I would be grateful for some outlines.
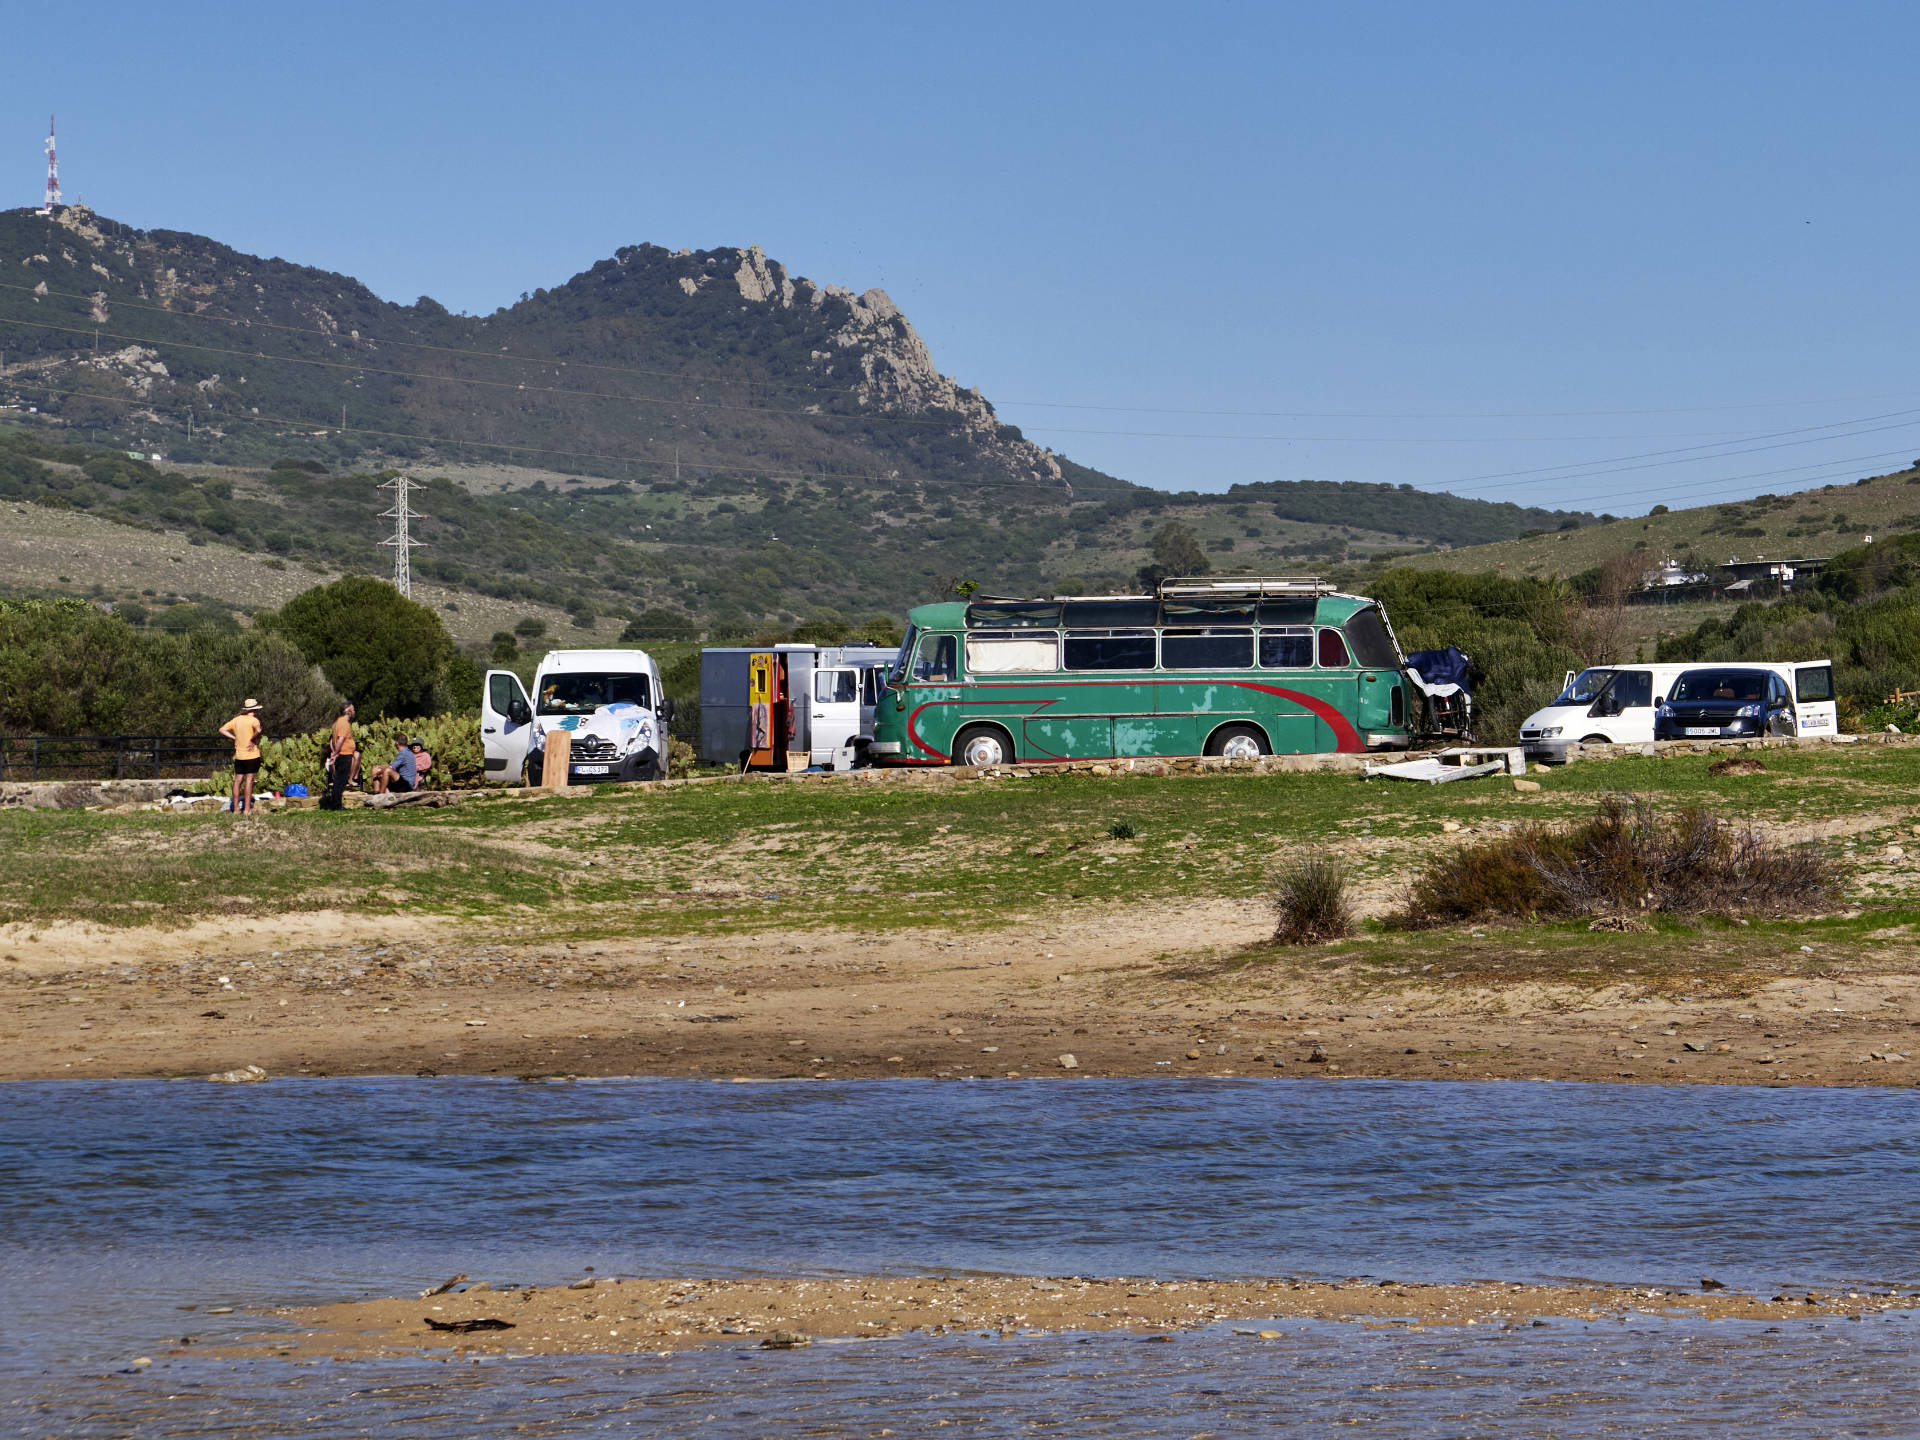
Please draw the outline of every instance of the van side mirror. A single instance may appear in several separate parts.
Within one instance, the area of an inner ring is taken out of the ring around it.
[[[1666,697],[1663,695],[1656,695],[1653,702],[1656,707],[1666,703]]]
[[[514,724],[525,724],[530,723],[533,717],[528,703],[524,699],[516,698],[509,702],[507,718]]]
[[[671,722],[675,713],[675,702],[669,697],[663,697],[659,704],[657,712],[661,722]]]

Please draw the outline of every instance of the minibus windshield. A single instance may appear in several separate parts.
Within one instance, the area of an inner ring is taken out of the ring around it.
[[[1611,669],[1596,668],[1583,670],[1552,704],[1556,706],[1577,705],[1590,705],[1604,695],[1618,673]]]

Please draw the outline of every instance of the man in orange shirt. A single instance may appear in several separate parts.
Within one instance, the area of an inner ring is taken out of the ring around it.
[[[219,728],[219,734],[234,741],[234,753],[230,808],[235,813],[250,813],[254,811],[253,794],[255,778],[260,767],[262,755],[260,744],[264,730],[258,717],[262,708],[257,699],[247,698],[239,713]]]
[[[351,722],[355,714],[355,706],[350,701],[343,703],[332,727],[325,760],[327,775],[326,791],[321,801],[321,809],[342,809],[342,799],[349,783],[357,777],[358,763],[357,744],[352,732]]]

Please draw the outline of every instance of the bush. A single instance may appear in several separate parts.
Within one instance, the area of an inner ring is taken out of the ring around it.
[[[534,617],[523,617],[514,626],[515,634],[526,639],[537,639],[546,633],[547,625],[544,620]]]
[[[1352,929],[1352,914],[1346,896],[1349,875],[1344,864],[1332,855],[1313,854],[1284,863],[1274,877],[1274,894],[1277,916],[1275,939],[1286,944],[1322,943],[1347,936]]]
[[[1696,805],[1682,808],[1669,817],[1660,816],[1649,798],[1611,795],[1590,820],[1569,829],[1526,828],[1494,840],[1461,848],[1435,862],[1415,881],[1405,909],[1393,919],[1402,925],[1421,926],[1468,920],[1590,914],[1625,920],[1653,913],[1781,916],[1816,911],[1835,902],[1840,872],[1810,846],[1786,847],[1766,839],[1748,826],[1734,827]]]
[[[362,757],[362,780],[376,764],[388,763],[403,744],[416,735],[423,739],[434,763],[420,788],[429,790],[479,787],[486,779],[477,710],[413,720],[383,719],[352,726]],[[324,782],[322,764],[331,728],[319,728],[262,743],[263,762],[257,784],[261,790],[282,790],[290,783],[303,783],[311,794],[318,795]]]
[[[627,625],[620,638],[622,643],[649,640],[692,641],[698,637],[698,630],[691,618],[677,610],[656,607],[645,610]]]

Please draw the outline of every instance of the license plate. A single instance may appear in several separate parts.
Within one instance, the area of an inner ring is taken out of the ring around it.
[[[575,773],[586,775],[602,775],[611,773],[611,765],[581,765],[573,767]]]
[[[1713,727],[1687,727],[1685,733],[1689,736],[1717,736],[1721,734],[1721,727],[1715,726]]]

